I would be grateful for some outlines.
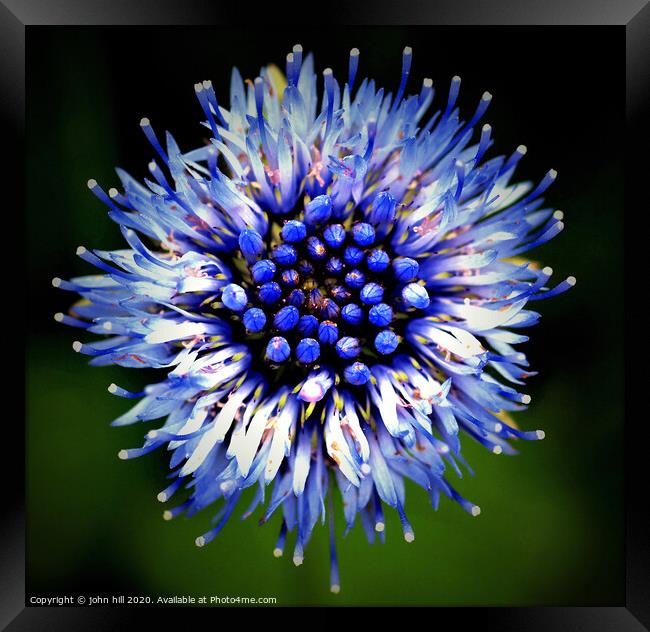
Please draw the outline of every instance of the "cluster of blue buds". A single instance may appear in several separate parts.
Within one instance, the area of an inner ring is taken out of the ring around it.
[[[475,440],[495,454],[514,454],[512,439],[543,439],[544,431],[521,431],[510,415],[525,408],[532,398],[518,390],[533,373],[516,345],[529,339],[520,332],[540,319],[529,303],[559,294],[576,283],[573,276],[548,288],[552,270],[522,258],[523,253],[555,237],[563,228],[563,212],[544,206],[543,194],[557,176],[552,169],[537,184],[509,182],[526,149],[520,146],[509,156],[484,157],[493,144],[489,124],[474,132],[492,97],[485,92],[472,116],[463,119],[456,104],[461,80],[455,76],[439,109],[429,113],[435,97],[432,81],[425,78],[415,95],[406,93],[413,52],[404,49],[400,82],[394,96],[366,78],[357,86],[359,50],[350,51],[348,79],[340,84],[328,68],[323,73],[320,106],[313,58],[296,45],[287,57],[285,73],[269,65],[251,82],[233,70],[229,107],[220,104],[210,81],[194,85],[209,139],[202,147],[183,153],[169,133],[162,144],[147,118],[141,127],[157,154],[144,185],[118,170],[123,190],[105,190],[93,179],[87,185],[118,223],[128,247],[115,251],[78,249],[77,254],[101,273],[52,283],[81,297],[58,321],[102,338],[72,344],[75,351],[90,356],[90,364],[159,369],[163,378],[135,393],[111,383],[109,393],[138,402],[113,422],[116,426],[154,422],[140,447],[120,451],[119,458],[130,459],[163,447],[170,451],[170,484],[157,495],[162,503],[181,496],[179,504],[163,513],[166,520],[218,505],[212,526],[195,540],[198,547],[209,544],[226,524],[246,488],[257,490],[243,518],[259,510],[262,525],[277,515],[280,533],[273,554],[281,556],[292,534],[294,564],[300,564],[316,524],[330,517],[331,591],[340,590],[331,494],[341,493],[346,532],[359,521],[370,542],[388,530],[384,509],[395,509],[405,542],[414,542],[414,531],[405,514],[405,478],[423,488],[435,508],[444,495],[475,517],[481,509],[458,493],[448,475],[468,467],[461,453],[461,436]]]
[[[264,356],[272,366],[292,362],[307,369],[323,361],[333,366],[341,365],[341,376],[351,385],[363,385],[370,379],[371,373],[364,359],[370,363],[377,355],[388,356],[397,351],[401,337],[393,326],[401,314],[407,317],[429,306],[430,300],[424,281],[418,280],[419,264],[413,257],[392,256],[378,244],[376,226],[380,227],[394,218],[397,202],[389,192],[380,195],[374,205],[382,212],[371,213],[368,221],[353,221],[353,215],[342,223],[332,219],[332,200],[326,193],[308,201],[295,218],[284,222],[275,241],[268,243],[254,228],[247,228],[239,234],[238,247],[246,266],[241,283],[230,283],[223,288],[221,298],[223,304],[243,326],[242,339],[257,341],[264,335]]]

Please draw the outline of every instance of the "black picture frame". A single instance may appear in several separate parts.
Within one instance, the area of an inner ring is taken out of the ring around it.
[[[647,201],[639,208],[633,201],[645,199],[642,194],[647,175],[648,105],[650,101],[650,4],[645,0],[622,0],[612,3],[583,0],[548,0],[543,3],[533,0],[481,0],[399,3],[375,0],[371,11],[358,3],[329,3],[328,16],[347,24],[357,24],[552,25],[607,25],[626,30],[627,63],[626,250],[626,289],[638,287],[628,275],[632,269],[629,260],[641,235],[628,227],[646,210]],[[5,205],[16,210],[11,213],[19,218],[24,199],[23,182],[25,107],[25,30],[44,25],[83,25],[224,24],[240,22],[232,7],[225,8],[214,2],[187,0],[183,2],[143,0],[138,2],[90,0],[3,0],[0,4],[0,105],[2,109],[3,135],[12,156],[5,178]],[[509,608],[442,609],[459,626],[479,622],[484,629],[507,630],[566,630],[623,631],[650,630],[650,529],[643,472],[650,433],[644,414],[633,415],[634,388],[644,378],[631,369],[630,357],[637,355],[628,345],[638,342],[643,330],[636,327],[634,336],[626,337],[626,539],[626,602],[611,607]],[[24,478],[21,465],[24,452],[24,433],[19,414],[5,426],[5,443],[16,460],[16,467],[5,466],[6,496],[0,518],[0,626],[9,630],[117,629],[133,619],[127,608],[69,608],[25,607]],[[293,12],[283,6],[283,15],[303,16],[304,8]],[[626,309],[626,331],[632,329],[632,315]],[[23,358],[23,349],[11,356]]]

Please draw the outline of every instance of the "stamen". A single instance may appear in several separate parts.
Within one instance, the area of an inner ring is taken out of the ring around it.
[[[334,104],[334,82],[332,68],[327,68],[323,71],[325,92],[327,99],[327,114],[324,138],[328,138],[330,130],[331,130]]]
[[[283,554],[287,531],[287,526],[285,521],[283,520],[280,531],[280,533],[273,552],[274,557],[278,558],[282,556]]]
[[[367,383],[371,376],[370,370],[368,368],[364,363],[356,362],[344,369],[344,377],[347,382],[354,385],[361,385]]]
[[[164,163],[169,165],[169,159],[166,153],[161,146],[153,129],[148,118],[141,118],[140,125],[145,135],[151,144],[160,156]]]
[[[203,111],[206,116],[207,120],[215,140],[221,140],[211,107],[207,92],[204,88],[203,83],[198,83],[194,85],[195,92]]]
[[[257,283],[265,283],[272,280],[276,271],[276,265],[270,259],[263,259],[254,264],[251,269],[252,275],[254,279]]]
[[[293,306],[286,306],[278,311],[274,318],[274,325],[280,332],[286,332],[291,330],[296,327],[300,316],[297,308]]]
[[[292,349],[286,339],[280,336],[272,337],[267,345],[266,352],[267,357],[273,362],[280,363],[286,361],[289,357]]]
[[[485,124],[482,128],[481,133],[479,144],[476,155],[474,158],[474,165],[478,164],[489,147],[490,143],[490,137],[492,128],[489,124]]]
[[[341,311],[341,317],[347,322],[353,325],[358,325],[362,322],[364,315],[363,311],[357,304],[350,303],[345,305]]]
[[[337,325],[333,321],[326,320],[319,324],[318,333],[318,337],[321,343],[327,345],[333,345],[338,339],[338,329]]]
[[[433,83],[432,79],[428,78],[424,78],[419,98],[418,104],[421,108],[426,101],[433,92]]]
[[[359,62],[359,58],[360,52],[358,48],[354,48],[350,50],[349,59],[348,85],[350,94],[351,96],[357,71]]]
[[[250,308],[243,314],[243,323],[247,330],[253,333],[257,333],[263,330],[266,324],[266,315],[262,309],[258,308]]]
[[[256,261],[257,257],[262,254],[265,248],[265,245],[261,235],[256,231],[252,229],[245,229],[240,233],[238,241],[240,249],[249,264],[249,265]]]
[[[447,105],[444,113],[442,117],[442,121],[446,121],[452,111],[457,99],[461,82],[461,78],[458,76],[454,76],[451,81]]]
[[[357,357],[361,352],[361,346],[359,341],[356,337],[345,336],[338,340],[336,344],[336,350],[339,356],[344,359],[351,359]]]
[[[408,46],[403,49],[401,79],[399,89],[391,108],[391,112],[394,112],[399,106],[403,97],[410,70],[412,59],[412,49]]]
[[[239,312],[243,311],[248,301],[248,298],[245,291],[241,286],[231,283],[224,287],[221,298],[226,307],[235,312]]]
[[[419,266],[418,262],[411,258],[407,257],[398,257],[392,263],[395,275],[399,281],[406,282],[412,281],[417,277],[419,270]]]
[[[393,353],[396,349],[399,343],[399,340],[397,336],[393,331],[387,330],[383,330],[376,335],[374,342],[374,347],[381,355],[388,355]]]
[[[297,83],[300,72],[302,65],[303,47],[299,44],[295,44],[292,50],[294,59],[294,67],[296,75],[296,83]]]
[[[393,310],[387,303],[380,303],[371,307],[368,314],[369,321],[374,325],[380,327],[384,327],[389,325],[393,318]]]
[[[328,507],[330,551],[330,589],[332,593],[337,594],[340,592],[340,581],[336,547],[336,538],[334,520],[334,515],[332,498],[332,494],[328,494]]]
[[[290,86],[295,86],[297,82],[296,79],[296,75],[294,67],[294,57],[293,53],[288,53],[286,57],[286,73],[287,81]]]
[[[371,245],[375,239],[375,231],[371,224],[365,223],[359,223],[354,226],[352,230],[352,235],[354,240],[359,246],[366,247]]]
[[[406,305],[419,309],[424,309],[429,306],[430,300],[428,293],[425,287],[416,283],[410,283],[402,289],[402,298]]]
[[[320,195],[311,200],[305,207],[304,222],[310,225],[318,225],[328,220],[331,215],[332,209],[332,202],[330,197],[326,195]]]
[[[270,161],[270,153],[267,141],[264,116],[263,113],[264,91],[264,82],[261,77],[257,77],[254,82],[255,101],[256,105],[258,126],[262,147],[267,160]]]

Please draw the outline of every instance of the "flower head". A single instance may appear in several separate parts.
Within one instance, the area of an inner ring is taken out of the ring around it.
[[[543,439],[543,431],[520,431],[506,415],[524,409],[531,399],[517,390],[531,374],[525,355],[512,346],[528,339],[518,331],[536,323],[539,315],[527,308],[530,302],[562,292],[576,282],[572,277],[549,290],[551,272],[519,257],[524,252],[551,239],[562,230],[561,213],[545,207],[541,196],[557,175],[551,170],[538,185],[509,183],[525,149],[521,146],[509,157],[482,158],[492,144],[490,125],[484,125],[476,142],[474,129],[492,98],[485,92],[473,116],[462,121],[456,103],[461,79],[453,77],[446,102],[432,115],[433,83],[425,78],[417,95],[406,95],[412,50],[404,49],[402,75],[395,99],[367,79],[355,88],[359,51],[351,51],[348,81],[340,85],[329,69],[323,72],[321,105],[312,59],[298,45],[287,57],[286,76],[269,66],[252,82],[233,70],[229,108],[219,105],[210,81],[195,85],[209,137],[204,146],[183,153],[169,133],[163,146],[147,118],[140,125],[157,153],[144,186],[118,170],[124,191],[105,191],[92,179],[88,184],[120,227],[128,248],[112,252],[79,248],[77,254],[102,272],[53,284],[81,295],[81,300],[57,320],[102,336],[99,341],[73,343],[76,351],[91,356],[91,364],[161,369],[161,380],[134,394],[112,383],[110,393],[139,402],[113,422],[116,426],[161,420],[145,434],[143,446],[119,452],[126,460],[162,447],[171,451],[171,484],[157,496],[163,503],[181,495],[181,503],[164,513],[167,519],[219,504],[214,527],[196,539],[197,546],[207,545],[227,523],[244,489],[257,490],[245,517],[260,508],[263,524],[279,513],[280,533],[275,555],[282,555],[288,533],[295,533],[293,560],[298,565],[317,522],[331,513],[331,495],[342,494],[346,529],[352,528],[358,516],[370,540],[384,536],[386,505],[398,513],[407,543],[416,537],[405,513],[404,478],[421,485],[436,507],[442,493],[474,516],[481,510],[454,490],[447,473],[462,466],[460,430],[495,453],[514,453],[510,439]],[[332,591],[340,589],[332,527]]]

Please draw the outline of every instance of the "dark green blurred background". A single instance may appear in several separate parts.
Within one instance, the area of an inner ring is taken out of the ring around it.
[[[69,591],[142,595],[277,596],[278,604],[441,605],[621,604],[624,597],[622,456],[622,272],[623,190],[622,153],[624,36],[622,28],[358,28],[252,32],[234,29],[30,28],[28,32],[28,103],[27,118],[29,338],[27,364],[27,439],[28,593],[51,594]],[[579,282],[571,293],[535,305],[544,315],[525,348],[540,375],[530,380],[531,409],[516,419],[522,427],[546,429],[547,441],[522,445],[519,457],[494,456],[466,438],[464,452],[477,474],[458,482],[459,491],[483,508],[476,520],[444,498],[436,514],[419,488],[407,487],[407,511],[418,539],[406,545],[395,515],[388,516],[387,544],[369,546],[359,526],[338,544],[343,588],[338,597],[329,593],[326,529],[317,529],[303,566],[295,569],[288,554],[278,561],[272,555],[278,523],[258,527],[255,516],[242,524],[235,518],[208,548],[196,549],[193,538],[205,531],[211,513],[165,523],[155,494],[166,486],[167,464],[163,453],[128,462],[117,461],[118,449],[138,446],[147,427],[110,428],[109,424],[129,403],[106,393],[110,382],[137,389],[152,375],[121,368],[91,368],[70,347],[79,332],[55,324],[52,314],[66,310],[74,296],[51,288],[51,277],[91,273],[91,268],[73,256],[77,245],[109,249],[122,246],[119,232],[84,184],[93,176],[107,189],[119,183],[112,167],[120,165],[141,179],[153,152],[138,128],[140,118],[147,115],[159,132],[169,128],[184,150],[201,144],[205,135],[192,84],[210,77],[222,103],[226,102],[231,65],[238,65],[244,77],[254,78],[263,62],[279,63],[296,41],[315,53],[318,70],[331,66],[340,77],[347,73],[347,54],[352,45],[361,48],[360,76],[370,75],[394,91],[398,85],[403,45],[414,47],[410,89],[418,91],[422,77],[432,76],[440,104],[454,73],[463,77],[460,105],[468,116],[486,88],[495,96],[484,121],[492,123],[496,145],[489,154],[509,153],[521,142],[529,147],[518,176],[537,179],[553,166],[560,176],[548,194],[549,203],[565,211],[565,232],[531,256],[555,268],[558,279],[574,273]]]

